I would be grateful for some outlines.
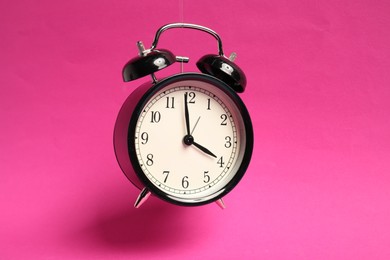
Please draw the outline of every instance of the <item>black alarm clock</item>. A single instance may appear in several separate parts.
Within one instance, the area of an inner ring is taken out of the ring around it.
[[[150,75],[151,81],[141,85],[126,99],[118,115],[114,131],[114,148],[117,160],[122,170],[129,180],[141,191],[134,205],[137,208],[151,195],[177,205],[194,206],[215,202],[221,207],[225,207],[222,198],[236,186],[242,178],[250,162],[253,148],[253,130],[250,116],[242,100],[237,94],[243,92],[246,86],[246,78],[243,72],[234,62],[235,53],[228,58],[224,56],[221,39],[215,31],[203,26],[184,23],[173,23],[159,28],[150,49],[145,49],[142,42],[138,42],[139,55],[128,62],[123,69],[123,78],[126,82]],[[188,62],[189,58],[176,56],[169,50],[156,48],[161,33],[171,28],[183,28],[200,30],[213,36],[218,42],[218,54],[209,54],[202,57],[196,64],[201,73],[181,73],[162,79],[157,79],[154,73],[167,67],[176,62]]]

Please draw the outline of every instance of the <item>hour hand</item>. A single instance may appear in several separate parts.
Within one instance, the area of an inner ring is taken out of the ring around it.
[[[217,156],[211,152],[211,151],[199,144],[194,141],[193,144],[193,145],[205,153],[216,158],[217,158]]]
[[[195,142],[193,136],[191,135],[186,135],[183,140],[184,144],[189,145],[187,146],[193,145],[199,149],[203,152],[207,154],[216,158],[218,157],[209,150],[203,146]]]

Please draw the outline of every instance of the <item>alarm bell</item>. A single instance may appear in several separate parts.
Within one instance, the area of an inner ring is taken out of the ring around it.
[[[140,52],[139,56],[132,59],[124,66],[123,71],[123,78],[125,82],[131,81],[154,73],[155,72],[167,67],[176,62],[176,58],[173,53],[168,50],[163,49],[157,50],[145,50],[143,46],[142,42],[137,42]]]
[[[196,64],[199,70],[203,73],[211,75],[223,81],[231,87],[238,93],[244,92],[246,85],[246,79],[245,75],[241,69],[235,64],[233,62],[235,58],[236,54],[233,52],[229,59],[225,57],[217,55],[213,55],[211,54],[203,56]]]

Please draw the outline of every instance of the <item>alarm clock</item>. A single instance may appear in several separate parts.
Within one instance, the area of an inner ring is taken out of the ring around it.
[[[247,84],[244,72],[234,63],[235,53],[228,58],[224,56],[221,38],[215,31],[201,25],[182,23],[174,23],[163,26],[157,30],[151,47],[146,50],[141,40],[137,43],[139,55],[126,63],[122,71],[124,82],[132,81],[150,75],[150,81],[136,88],[125,101],[119,112],[114,129],[114,149],[119,166],[130,181],[141,191],[134,205],[137,209],[152,195],[173,204],[185,206],[197,206],[215,202],[222,208],[226,208],[222,198],[236,186],[245,174],[251,159],[254,139],[251,118],[245,105],[237,93],[243,93]],[[218,41],[218,54],[206,54],[196,64],[200,72],[183,72],[158,80],[155,73],[177,62],[189,62],[189,57],[175,56],[171,51],[164,49],[157,49],[158,40],[163,32],[175,28],[195,29],[212,35]]]

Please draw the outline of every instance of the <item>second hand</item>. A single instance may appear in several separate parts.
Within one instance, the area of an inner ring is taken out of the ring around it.
[[[192,135],[201,117],[199,115],[199,117],[196,122],[190,134]]]

